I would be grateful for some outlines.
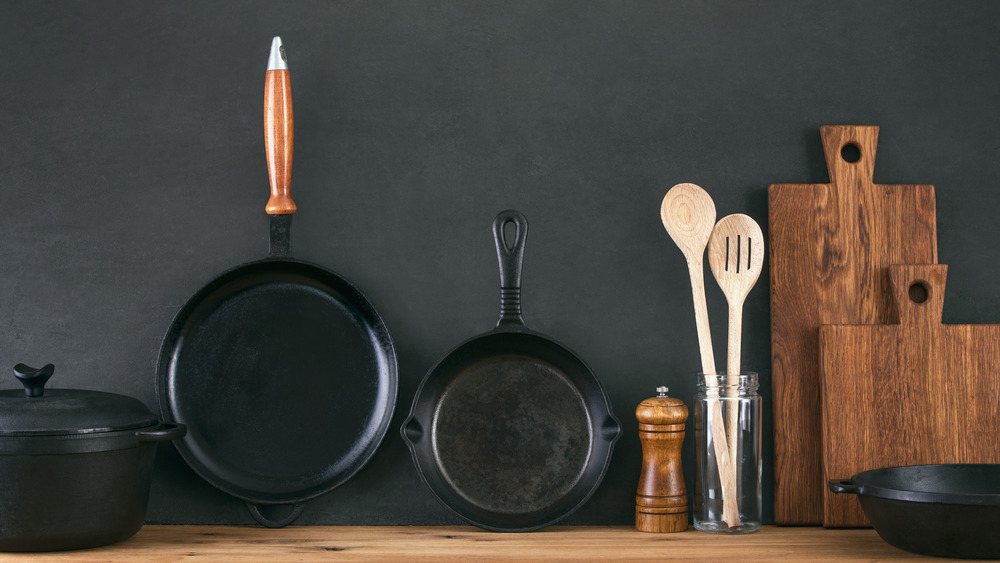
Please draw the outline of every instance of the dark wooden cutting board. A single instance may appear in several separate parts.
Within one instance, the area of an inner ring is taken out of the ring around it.
[[[769,225],[773,402],[775,445],[775,520],[777,524],[812,525],[822,524],[825,484],[822,471],[818,328],[825,324],[884,324],[898,321],[890,295],[886,268],[891,264],[937,263],[935,195],[933,185],[874,185],[872,178],[878,134],[878,126],[823,126],[821,133],[830,180],[828,184],[776,184],[769,187]]]
[[[941,323],[947,269],[945,265],[890,266],[891,283],[901,322],[897,325],[863,326],[825,326],[820,329],[821,367],[824,441],[823,446],[825,479],[846,479],[861,471],[892,466],[943,463],[1000,463],[1000,325],[945,325]],[[825,490],[823,525],[830,527],[869,526],[855,495],[838,495]]]

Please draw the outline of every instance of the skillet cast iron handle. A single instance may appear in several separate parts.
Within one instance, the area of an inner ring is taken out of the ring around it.
[[[862,486],[850,479],[846,479],[844,480],[829,480],[828,485],[829,489],[835,493],[856,494],[862,494]]]
[[[299,503],[284,505],[259,505],[247,502],[246,505],[250,513],[257,522],[266,527],[271,528],[281,528],[290,524],[299,517],[304,507],[303,503]],[[281,516],[273,517],[269,515],[265,515],[262,509],[268,512],[278,512],[282,509],[291,510],[286,514]],[[280,510],[271,510],[272,508]]]
[[[292,167],[294,128],[290,79],[284,47],[279,36],[273,38],[266,74],[264,98],[264,128],[265,148],[270,184],[270,197],[266,206],[266,212],[270,217],[270,242],[269,257],[287,257],[290,253],[290,232],[291,219],[297,208],[290,194],[290,183]]]
[[[34,398],[43,396],[45,384],[54,373],[54,364],[48,364],[43,367],[38,369],[19,363],[13,368],[14,374],[24,387],[26,397]]]
[[[145,430],[137,431],[135,434],[139,442],[155,442],[175,440],[184,437],[187,433],[187,429],[186,425],[177,423],[160,423],[157,427],[150,430]]]
[[[504,326],[525,326],[521,314],[520,294],[521,286],[521,276],[524,248],[528,227],[527,220],[523,214],[515,210],[506,210],[499,213],[494,219],[493,226],[494,237],[499,265],[501,294],[500,318],[497,324],[497,328]],[[505,228],[508,223],[513,223],[515,227],[513,241],[507,242],[505,232]]]

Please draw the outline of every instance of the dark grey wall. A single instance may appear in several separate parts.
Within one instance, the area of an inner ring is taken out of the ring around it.
[[[588,361],[605,384],[625,429],[601,490],[569,523],[624,524],[631,522],[640,455],[633,409],[661,383],[690,404],[699,361],[685,263],[659,222],[658,204],[670,185],[684,181],[699,183],[714,196],[720,216],[745,211],[766,226],[766,188],[769,183],[827,181],[818,129],[823,124],[872,124],[882,126],[875,180],[893,183],[931,183],[937,186],[940,260],[951,265],[945,322],[1000,322],[1000,246],[995,245],[1000,142],[1000,4],[987,2],[589,2],[532,0],[511,2],[2,2],[0,16],[0,364],[55,362],[60,386],[101,389],[135,396],[155,409],[155,362],[163,332],[186,299],[218,272],[265,255],[267,182],[261,123],[264,69],[271,36],[282,35],[290,57],[296,121],[293,193],[300,208],[292,239],[294,256],[330,267],[358,285],[379,308],[397,343],[400,368],[400,398],[392,430],[371,463],[346,485],[309,503],[299,523],[456,523],[423,488],[397,431],[422,376],[455,343],[492,327],[497,315],[497,273],[489,222],[500,209],[518,207],[532,223],[524,267],[524,311],[527,324],[564,342]],[[148,519],[160,522],[252,522],[241,503],[203,483],[168,446],[161,448]],[[772,514],[768,282],[766,272],[746,303],[744,366],[760,371],[768,414],[764,425],[766,520]],[[708,299],[720,359],[727,309],[721,292],[710,282]],[[687,478],[693,478],[691,437],[685,448]]]

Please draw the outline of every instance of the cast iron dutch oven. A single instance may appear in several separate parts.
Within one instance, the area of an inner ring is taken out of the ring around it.
[[[864,512],[879,535],[891,545],[910,552],[943,557],[990,559],[1000,558],[1000,464],[941,464],[892,467],[861,472],[846,480],[831,480],[828,487],[835,493],[857,494]]]
[[[157,366],[157,394],[163,420],[187,424],[188,435],[174,445],[195,473],[219,489],[245,501],[252,517],[267,527],[283,527],[298,518],[305,501],[332,490],[358,472],[374,454],[389,427],[396,400],[398,375],[395,351],[389,331],[373,305],[353,284],[337,274],[317,265],[288,258],[291,219],[297,208],[289,193],[294,132],[289,74],[280,38],[273,39],[265,86],[265,144],[272,192],[266,208],[271,225],[269,257],[225,271],[192,296],[175,317],[164,338]]]
[[[13,370],[25,389],[0,391],[0,551],[56,551],[101,546],[129,538],[141,528],[144,522],[157,442],[179,438],[185,434],[185,426],[178,424],[163,424],[138,400],[117,394],[88,390],[44,389],[45,382],[53,375],[52,363],[38,370],[19,363]]]
[[[495,329],[460,344],[429,372],[418,389],[411,410],[401,430],[423,481],[443,505],[474,525],[493,531],[531,531],[554,523],[584,504],[602,481],[621,427],[613,415],[604,387],[580,358],[558,343],[525,327],[520,311],[520,274],[528,223],[521,213],[508,209],[494,219],[493,228],[501,279],[501,316]],[[504,227],[512,222],[516,229],[510,245]]]

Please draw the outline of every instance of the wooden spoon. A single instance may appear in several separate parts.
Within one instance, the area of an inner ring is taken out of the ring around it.
[[[729,313],[727,359],[727,376],[739,376],[741,372],[740,364],[742,325],[742,312],[745,298],[756,282],[761,272],[764,255],[764,244],[762,232],[758,224],[749,216],[742,214],[733,214],[725,217],[717,223],[708,243],[708,258],[710,267],[729,304]],[[737,443],[739,406],[737,401],[731,401],[728,409],[728,441],[731,459],[737,460]],[[727,383],[727,396],[733,397],[737,395],[738,381],[737,377],[729,377]]]
[[[704,288],[703,257],[715,225],[716,211],[713,200],[705,190],[693,183],[681,183],[669,190],[662,201],[660,213],[662,222],[666,230],[685,257],[688,267],[693,298],[702,369],[703,374],[707,377],[716,373]],[[712,401],[709,406],[711,421],[712,439],[720,476],[723,499],[723,520],[731,527],[737,527],[740,522],[736,493],[736,472],[731,460],[721,408],[719,401]]]
[[[712,344],[704,289],[703,258],[707,244],[715,226],[716,211],[713,200],[705,190],[691,182],[676,185],[668,191],[662,201],[660,213],[663,225],[675,243],[681,250],[687,262],[694,303],[696,326],[703,374],[714,374],[716,369]]]

